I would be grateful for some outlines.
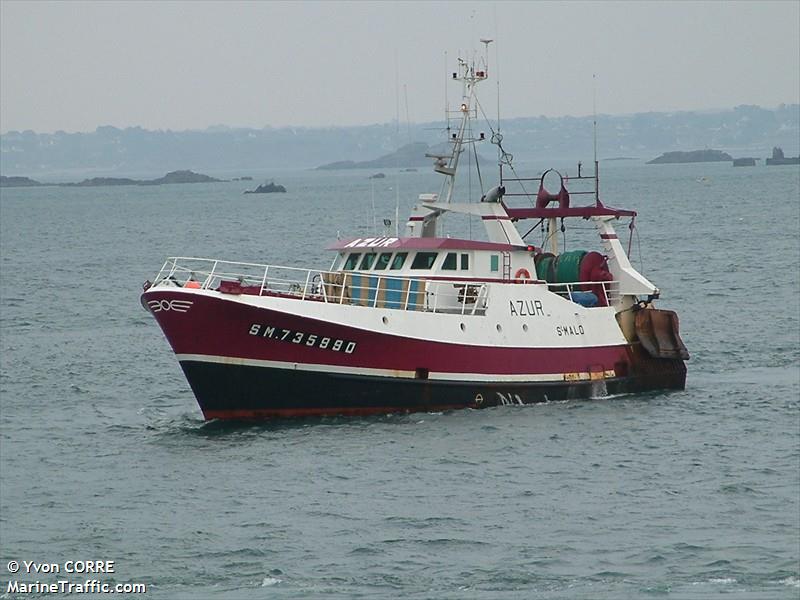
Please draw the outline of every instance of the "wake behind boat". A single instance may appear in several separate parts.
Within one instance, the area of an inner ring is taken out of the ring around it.
[[[321,270],[185,257],[168,258],[152,284],[147,281],[140,302],[156,318],[176,355],[206,419],[263,419],[317,415],[352,415],[473,408],[587,397],[655,389],[682,389],[685,385],[687,352],[679,336],[677,314],[653,307],[661,292],[632,266],[612,224],[617,220],[636,217],[635,211],[607,207],[600,201],[596,159],[594,175],[568,178],[552,170],[536,178],[517,177],[497,131],[490,138],[498,146],[499,182],[475,201],[457,199],[456,180],[461,154],[486,140],[483,134],[473,137],[471,124],[478,116],[477,86],[488,77],[485,58],[477,63],[459,60],[459,71],[452,76],[462,85],[462,102],[454,112],[458,125],[449,133],[450,153],[434,156],[434,170],[445,177],[441,193],[421,194],[406,225],[406,236],[353,238],[337,242],[329,248],[337,254],[331,269]],[[597,231],[598,250],[559,250],[565,218],[589,221]],[[485,241],[440,236],[439,221],[445,214],[480,220],[485,228]],[[593,184],[594,204],[573,206],[571,184]],[[545,241],[540,248],[524,240],[538,226]],[[514,224],[530,220],[537,223],[522,236]],[[530,198],[532,207],[512,207],[514,198]],[[559,183],[554,194],[545,188],[546,176]],[[528,194],[525,187],[538,185],[538,193]]]

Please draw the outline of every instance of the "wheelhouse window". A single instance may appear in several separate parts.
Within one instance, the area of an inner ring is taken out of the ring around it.
[[[378,257],[377,261],[374,267],[375,270],[385,270],[390,265],[392,253],[381,253]]]
[[[360,270],[367,270],[371,269],[373,263],[376,257],[376,253],[365,253],[360,265]]]
[[[490,258],[490,271],[495,272],[499,271],[499,256],[497,255],[491,255]]]
[[[351,270],[355,269],[361,255],[360,253],[353,253],[348,256],[343,268],[345,270]]]
[[[413,260],[410,268],[419,270],[426,269],[431,269],[437,257],[438,253],[434,252],[418,252]]]
[[[400,270],[403,266],[408,255],[408,253],[404,252],[399,252],[395,254],[395,255],[390,267],[390,270]]]
[[[448,253],[445,257],[442,266],[442,270],[457,270],[457,253]]]
[[[345,260],[346,253],[339,253],[334,259],[330,268],[331,271],[335,271],[340,270]]]
[[[465,254],[461,254],[461,270],[469,270],[469,254],[463,253]]]

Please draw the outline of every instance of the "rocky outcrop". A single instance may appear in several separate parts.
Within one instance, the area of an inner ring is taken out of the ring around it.
[[[32,187],[46,185],[27,177],[17,176],[0,176],[0,187]]]
[[[255,190],[246,190],[243,194],[280,193],[286,193],[287,189],[283,186],[270,181],[269,183],[262,184],[258,186]]]
[[[705,150],[667,152],[656,158],[646,163],[649,164],[671,164],[688,163],[711,162],[718,162],[733,161],[732,156],[722,151],[705,149]]]

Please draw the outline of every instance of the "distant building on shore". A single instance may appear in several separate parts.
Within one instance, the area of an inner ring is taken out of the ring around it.
[[[800,164],[800,156],[794,157],[785,157],[782,148],[778,147],[773,148],[772,158],[766,158],[766,166],[785,165],[793,165]]]

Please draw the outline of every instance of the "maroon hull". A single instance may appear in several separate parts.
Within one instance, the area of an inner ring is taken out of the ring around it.
[[[629,354],[627,346],[550,349],[542,348],[480,347],[415,339],[374,332],[209,297],[193,294],[191,308],[186,312],[171,310],[155,311],[154,315],[177,355],[200,355],[325,366],[398,371],[413,371],[424,369],[431,373],[453,373],[495,375],[534,375],[614,371],[628,371]],[[143,305],[153,301],[186,300],[187,294],[159,290],[147,292],[142,296]],[[270,338],[263,337],[266,324],[282,331],[301,332],[306,336],[298,343],[292,343],[294,332],[283,341],[280,334]],[[323,350],[317,341],[325,338],[343,341],[338,351],[334,351],[331,343]],[[307,344],[310,335],[315,336],[317,342],[313,347]],[[256,335],[249,334],[254,324],[261,326]],[[349,343],[354,344],[351,352],[347,352]]]
[[[652,359],[636,345],[551,350],[523,348],[476,347],[392,336],[288,314],[198,294],[161,290],[145,292],[141,300],[154,314],[177,356],[206,419],[261,419],[322,415],[353,415],[488,407],[500,404],[527,404],[536,402],[684,386],[686,370],[682,361]],[[531,375],[531,381],[491,381],[493,375]],[[592,381],[568,380],[563,374],[592,373]],[[387,370],[415,373],[414,377],[388,376]],[[275,330],[264,338],[267,324]],[[302,332],[299,344],[290,341]],[[536,375],[551,375],[545,382]],[[322,349],[318,340],[329,340]],[[449,380],[436,379],[445,373]],[[306,345],[314,337],[316,345]]]

